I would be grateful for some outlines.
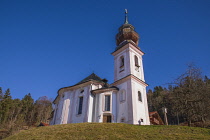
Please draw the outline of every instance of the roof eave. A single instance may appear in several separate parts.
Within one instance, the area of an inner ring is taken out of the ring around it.
[[[93,90],[91,92],[92,94],[96,94],[105,92],[110,91],[119,91],[119,88],[115,87],[111,87],[109,88],[104,88]]]

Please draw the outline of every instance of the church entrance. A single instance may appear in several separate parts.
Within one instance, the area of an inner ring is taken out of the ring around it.
[[[111,123],[112,118],[111,115],[103,115],[103,123]]]

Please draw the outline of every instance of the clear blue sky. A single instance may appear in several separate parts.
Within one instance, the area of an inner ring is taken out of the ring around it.
[[[10,87],[13,98],[22,98],[26,93],[31,93],[32,97],[36,99],[41,96],[47,96],[51,98],[55,98],[58,89],[62,87],[73,85],[92,73],[93,71],[102,78],[107,78],[111,84],[114,76],[113,57],[111,54],[115,48],[115,37],[119,27],[124,23],[124,9],[127,8],[129,12],[129,22],[134,25],[141,38],[139,46],[146,53],[143,58],[144,69],[146,82],[150,85],[147,89],[151,89],[157,85],[165,86],[185,71],[188,63],[194,62],[198,67],[202,69],[203,74],[210,77],[210,0],[130,0],[79,0],[75,1],[71,0],[61,0],[57,1],[51,0],[0,0],[0,86],[5,90]]]

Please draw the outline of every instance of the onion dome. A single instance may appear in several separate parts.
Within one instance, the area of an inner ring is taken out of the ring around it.
[[[125,21],[123,25],[119,28],[119,31],[117,35],[116,36],[116,45],[119,46],[122,42],[127,41],[135,43],[135,45],[138,45],[139,37],[138,33],[134,31],[136,30],[135,29],[134,26],[128,23],[128,13],[126,8],[125,11]]]

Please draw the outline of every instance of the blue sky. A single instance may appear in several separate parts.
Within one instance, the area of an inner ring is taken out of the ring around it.
[[[47,96],[51,98],[55,98],[58,89],[62,87],[73,85],[94,72],[102,78],[107,78],[112,84],[114,74],[113,57],[111,54],[115,48],[115,37],[119,27],[124,23],[124,9],[127,8],[129,13],[129,23],[133,24],[141,37],[139,46],[145,53],[143,60],[146,81],[150,86],[146,89],[151,89],[157,85],[166,86],[185,71],[189,63],[194,62],[202,71],[204,75],[210,76],[210,0],[135,0],[131,1],[123,0],[91,0],[85,1],[62,0],[58,1],[50,0],[36,0],[32,1],[24,0],[0,0],[0,86],[5,90],[10,87],[13,98],[22,98],[26,93],[31,93],[32,97],[36,99],[41,96]]]

